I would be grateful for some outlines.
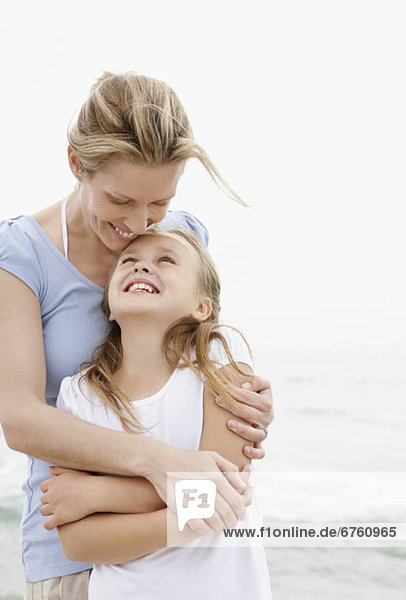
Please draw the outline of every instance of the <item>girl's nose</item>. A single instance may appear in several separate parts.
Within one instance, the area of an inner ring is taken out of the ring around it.
[[[146,273],[150,273],[151,272],[151,268],[149,264],[141,261],[138,261],[134,266],[134,271],[137,273],[142,272]]]

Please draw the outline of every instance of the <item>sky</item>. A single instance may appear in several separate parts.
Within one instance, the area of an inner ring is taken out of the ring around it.
[[[130,70],[166,81],[178,93],[190,118],[195,136],[234,190],[253,206],[241,207],[219,190],[199,162],[189,161],[172,207],[187,210],[199,217],[210,230],[210,248],[222,275],[224,319],[244,329],[255,348],[266,348],[276,357],[280,348],[289,357],[289,348],[296,348],[296,356],[315,348],[313,361],[334,360],[338,348],[340,359],[363,356],[365,370],[373,372],[382,362],[400,374],[405,354],[405,157],[406,151],[405,4],[397,1],[226,1],[97,1],[73,2],[17,2],[2,9],[0,32],[3,89],[0,105],[2,139],[3,199],[0,205],[0,219],[34,213],[70,193],[75,182],[67,164],[67,126],[85,99],[92,83],[105,70],[120,72]]]

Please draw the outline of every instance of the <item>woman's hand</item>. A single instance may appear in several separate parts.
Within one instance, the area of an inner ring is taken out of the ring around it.
[[[212,523],[217,529],[222,522],[227,523],[234,519],[243,520],[245,516],[246,498],[241,495],[247,489],[246,474],[240,473],[238,467],[215,451],[200,451],[179,449],[165,444],[164,448],[148,458],[148,467],[143,474],[151,483],[172,512],[176,512],[174,492],[176,481],[191,479],[209,479],[216,484],[217,496],[222,498],[216,506],[216,511]],[[202,535],[213,531],[212,527],[200,519],[191,522],[191,528]]]
[[[267,428],[271,423],[274,417],[273,402],[271,387],[269,381],[258,376],[253,375],[247,378],[241,387],[230,384],[227,386],[231,396],[234,398],[234,402],[228,400],[220,396],[216,397],[216,403],[236,416],[246,421],[246,425],[238,421],[231,419],[227,422],[227,427],[236,434],[250,442],[255,442],[253,447],[248,445],[244,447],[243,451],[246,456],[251,459],[260,459],[264,457],[265,453],[262,447],[262,443],[266,436],[265,432],[258,427]]]
[[[90,502],[89,485],[94,477],[88,472],[55,466],[48,469],[55,476],[42,482],[40,488],[43,493],[41,500],[42,506],[40,511],[43,516],[51,516],[43,524],[44,528],[51,531],[54,527],[78,520],[92,513],[93,512]]]
[[[214,515],[210,518],[202,519],[198,519],[194,518],[186,522],[182,532],[178,532],[178,523],[176,515],[170,510],[167,514],[167,532],[170,545],[179,545],[206,535],[216,533],[222,533],[223,529],[227,529],[235,528],[238,522],[242,520],[245,516],[238,517],[229,507],[225,506],[225,502],[221,495],[217,492],[215,504],[216,508]],[[245,507],[249,506],[252,502],[253,493],[251,485],[249,481],[250,473],[250,466],[246,464],[240,472],[241,477],[245,482],[247,486],[245,490],[241,495],[241,498]]]

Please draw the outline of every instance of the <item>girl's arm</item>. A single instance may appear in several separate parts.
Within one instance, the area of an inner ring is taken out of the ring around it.
[[[243,448],[247,446],[253,447],[253,442],[248,443],[242,438],[227,427],[227,423],[229,420],[229,412],[217,405],[215,401],[216,397],[205,385],[204,398],[204,417],[203,430],[199,450],[214,450],[226,457],[239,467],[240,471],[245,465],[249,465],[251,461],[243,452]],[[221,368],[222,373],[226,374],[230,384],[238,386],[248,378],[237,373],[229,364]],[[252,373],[252,369],[247,365],[242,363],[236,363],[241,370]],[[244,425],[250,425],[242,419],[236,417],[232,419]]]
[[[98,564],[118,564],[135,559],[165,547],[167,543],[167,514],[171,519],[173,514],[164,509],[151,513],[122,515],[105,513],[91,515],[81,520],[58,527],[58,532],[64,553],[70,560]],[[242,445],[247,443],[238,436],[226,428],[227,412],[216,405],[213,395],[205,387],[204,398],[204,419],[200,450],[212,450],[223,453],[226,458],[235,460],[240,469],[251,461],[241,454]],[[184,532],[184,542],[199,536],[186,525]],[[221,368],[230,375],[230,381],[235,377],[232,368],[228,365]],[[247,370],[247,365],[239,364],[241,368]],[[247,505],[250,501],[250,496],[247,496]]]

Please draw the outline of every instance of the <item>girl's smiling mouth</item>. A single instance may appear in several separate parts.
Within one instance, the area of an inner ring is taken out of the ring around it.
[[[127,284],[123,291],[132,293],[137,292],[144,292],[152,294],[159,294],[160,292],[157,286],[150,281],[145,279],[136,278]]]

